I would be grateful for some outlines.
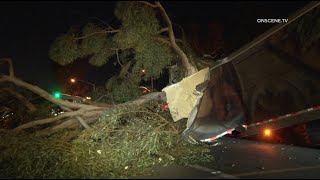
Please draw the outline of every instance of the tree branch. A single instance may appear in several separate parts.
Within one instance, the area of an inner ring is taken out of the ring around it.
[[[44,129],[36,133],[39,136],[49,136],[57,132],[62,129],[68,128],[69,129],[73,129],[79,127],[79,125],[75,122],[77,122],[76,119],[70,119],[60,124],[53,127]],[[93,117],[85,120],[85,121],[87,124],[91,124],[95,122],[100,118],[98,117]]]
[[[143,96],[142,96],[138,99],[124,103],[122,104],[125,105],[138,105],[136,106],[141,105],[147,103],[154,100],[157,101],[164,101],[165,103],[166,99],[166,95],[165,92],[154,92],[152,93],[147,94]]]
[[[160,29],[159,33],[167,32],[169,29],[170,28],[167,27]]]
[[[26,129],[31,128],[38,125],[42,125],[52,123],[62,119],[69,118],[73,118],[73,117],[77,118],[80,123],[86,128],[90,128],[86,122],[88,121],[83,119],[79,116],[83,116],[84,118],[91,119],[95,117],[97,118],[101,116],[104,112],[101,108],[101,110],[97,110],[87,109],[83,108],[76,111],[72,111],[71,109],[65,107],[61,107],[64,109],[69,111],[71,112],[66,112],[55,117],[47,118],[30,122],[19,126],[14,129],[16,131],[20,131]],[[146,95],[142,96],[138,99],[125,103],[121,104],[124,105],[141,105],[149,102],[153,100],[158,101],[166,101],[166,97],[165,92],[153,92],[155,93],[150,93]],[[53,127],[62,127],[66,126],[66,124],[70,125],[71,119],[70,119],[58,125]]]
[[[80,116],[76,115],[76,119],[80,122],[83,127],[87,129],[91,129],[90,128],[87,123],[84,122],[84,121]],[[67,108],[65,107],[66,110],[70,112],[71,112],[73,111],[69,108]]]
[[[89,128],[88,124],[95,123],[104,112],[103,110],[96,110],[82,109],[78,109],[80,110],[70,112],[66,112],[57,116],[52,118],[48,118],[31,122],[22,125],[17,127],[13,130],[18,131],[19,131],[33,127],[38,125],[42,125],[52,123],[62,119],[66,119],[66,121],[62,122],[62,123],[55,126],[44,129],[37,132],[37,135],[45,135],[49,136],[49,135],[53,134],[59,130],[65,128],[75,128],[79,126],[77,125],[76,124],[77,120],[73,118],[76,118],[81,116],[86,119],[81,118],[83,122],[82,125],[86,123]],[[165,92],[154,92],[143,96],[136,100],[121,104],[122,105],[141,105],[149,102],[153,100],[158,101],[166,101],[166,97]],[[67,110],[69,110],[64,107],[62,108]]]
[[[53,96],[37,86],[32,85],[23,81],[19,79],[14,77],[10,77],[5,75],[1,75],[0,78],[0,83],[3,82],[10,82],[16,85],[24,88],[27,89],[49,101],[60,106],[63,106],[68,107],[72,109],[78,109],[82,108],[91,109],[100,109],[101,107],[94,106],[77,103],[65,101],[58,99],[54,98]]]
[[[71,126],[76,124],[77,120],[75,119],[70,119],[60,124],[53,127],[48,128],[41,130],[37,132],[36,133],[37,136],[49,136],[55,133],[61,129],[68,128]]]
[[[156,40],[162,43],[164,43],[170,46],[171,48],[172,46],[172,45],[169,40],[168,40],[165,38],[160,37],[156,37]]]
[[[187,72],[187,76],[189,76],[197,72],[197,69],[192,65],[190,63],[186,55],[180,48],[176,43],[175,36],[173,30],[172,24],[170,19],[168,15],[163,7],[160,3],[161,2],[157,1],[155,3],[157,7],[159,7],[162,16],[163,16],[166,23],[168,27],[169,36],[170,40],[170,42],[172,45],[172,47],[180,57],[182,61],[183,66],[185,67]]]
[[[56,117],[48,118],[43,119],[30,122],[19,126],[13,129],[16,131],[21,131],[21,130],[30,128],[38,125],[42,125],[52,123],[61,119],[67,118],[69,117],[73,117],[79,115],[81,115],[87,111],[84,109],[80,109],[80,110],[69,112],[64,113],[57,116]]]
[[[186,41],[185,33],[183,28],[182,28],[180,24],[172,23],[177,26],[178,26],[179,30],[180,28],[181,34],[183,41]]]
[[[49,124],[60,120],[67,119],[67,121],[60,123],[62,124],[57,125],[52,128],[48,128],[40,131],[40,134],[51,134],[57,131],[62,128],[66,128],[74,125],[75,121],[75,117],[85,128],[89,128],[87,122],[94,122],[103,114],[104,110],[108,109],[110,107],[105,107],[105,104],[103,104],[103,107],[99,106],[89,105],[72,102],[60,100],[55,98],[50,94],[37,86],[27,83],[13,76],[0,75],[0,82],[10,82],[16,85],[26,89],[53,103],[58,105],[66,111],[69,111],[54,117],[47,118],[30,122],[19,126],[14,129],[15,131],[19,131],[39,125]],[[140,105],[149,102],[153,100],[160,101],[165,101],[166,99],[165,92],[154,92],[156,93],[151,93],[141,97],[139,99],[122,104],[123,105]],[[87,119],[81,119],[85,117]]]
[[[123,66],[120,61],[119,58],[118,49],[116,49],[117,60],[120,66],[123,67]]]

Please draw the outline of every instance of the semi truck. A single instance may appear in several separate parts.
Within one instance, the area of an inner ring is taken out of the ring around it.
[[[182,134],[190,143],[210,143],[223,136],[230,135],[240,138],[261,138],[262,136],[270,141],[282,141],[289,144],[308,145],[320,145],[320,62],[319,58],[320,48],[320,41],[315,39],[307,49],[299,48],[299,44],[292,41],[293,37],[289,37],[289,30],[300,33],[294,28],[299,28],[299,23],[303,25],[302,21],[307,21],[313,18],[320,19],[319,2],[312,2],[288,18],[289,22],[276,25],[239,49],[223,59],[215,61],[213,65],[163,89],[166,93],[168,106],[175,122],[187,117],[187,128]]]

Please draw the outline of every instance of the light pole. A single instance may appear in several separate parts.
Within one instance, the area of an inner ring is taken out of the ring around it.
[[[95,91],[95,84],[82,80],[73,78],[71,78],[70,81],[72,83],[76,83],[76,81],[79,81],[90,85],[93,86],[93,91]]]

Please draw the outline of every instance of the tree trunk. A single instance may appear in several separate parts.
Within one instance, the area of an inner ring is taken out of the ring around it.
[[[171,20],[170,19],[162,5],[161,5],[159,1],[156,1],[155,4],[160,10],[162,16],[163,16],[166,23],[168,27],[168,31],[171,45],[172,47],[179,56],[181,59],[183,65],[186,70],[186,76],[189,76],[197,72],[197,68],[192,65],[186,55],[176,43],[176,39],[174,33]]]
[[[94,123],[103,113],[106,109],[112,108],[112,105],[101,103],[82,104],[80,103],[70,102],[63,100],[53,98],[51,94],[42,89],[38,87],[25,82],[13,76],[2,75],[0,78],[0,82],[9,82],[26,89],[40,96],[53,103],[59,105],[63,109],[67,111],[55,117],[51,117],[30,122],[19,126],[14,129],[15,131],[19,131],[35,127],[41,125],[53,124],[62,120],[62,123],[56,124],[52,127],[47,128],[39,131],[38,135],[50,135],[56,132],[61,129],[66,128],[77,128],[80,122],[84,128],[89,128],[88,124]],[[149,102],[153,100],[158,101],[166,101],[165,92],[154,92],[146,95],[142,96],[138,99],[128,102],[121,104],[122,105],[130,105],[139,106]]]
[[[53,103],[61,107],[65,112],[55,117],[51,117],[30,122],[19,126],[14,129],[15,131],[19,131],[31,128],[39,125],[43,125],[54,124],[54,127],[50,127],[46,129],[39,132],[40,135],[50,135],[56,132],[60,129],[67,128],[73,128],[78,126],[78,121],[84,128],[89,128],[88,123],[92,123],[96,121],[103,113],[106,109],[112,108],[112,105],[102,103],[86,102],[87,104],[76,103],[54,98],[51,94],[37,86],[30,84],[19,79],[14,76],[14,71],[11,59],[6,58],[4,59],[0,59],[0,63],[5,62],[9,63],[9,76],[0,74],[0,83],[8,82],[28,90]],[[158,101],[166,101],[166,97],[164,92],[154,92],[143,96],[136,100],[125,103],[121,105],[133,105],[138,106],[149,102],[153,100]],[[16,97],[23,103],[31,110],[35,110],[35,107],[20,94],[7,89],[2,89],[8,91]],[[57,123],[62,121],[62,123],[57,125]]]
[[[177,44],[173,29],[172,23],[168,15],[163,7],[159,1],[156,1],[155,4],[152,4],[148,2],[144,1],[138,1],[148,6],[154,8],[159,8],[161,15],[162,15],[167,26],[168,27],[162,28],[160,32],[168,31],[169,37],[169,41],[170,45],[178,55],[181,59],[183,65],[186,71],[186,76],[189,76],[197,72],[198,71],[196,67],[191,64],[187,56],[186,55]],[[160,38],[158,38],[158,40],[166,43],[168,42],[167,40]]]

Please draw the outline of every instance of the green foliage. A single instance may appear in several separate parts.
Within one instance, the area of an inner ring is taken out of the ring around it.
[[[118,2],[115,9],[115,15],[118,19],[122,21],[122,28],[127,32],[133,33],[137,34],[136,41],[139,41],[139,38],[144,39],[147,37],[151,37],[157,35],[160,28],[159,22],[156,18],[155,13],[152,8],[146,6],[139,2],[131,1],[121,1],[123,2]]]
[[[83,54],[85,55],[97,53],[100,51],[101,47],[105,46],[106,42],[106,38],[105,34],[101,33],[97,33],[99,32],[103,32],[103,29],[91,23],[89,23],[83,28],[82,33],[82,37],[87,37],[83,39],[81,43],[81,49]],[[91,35],[94,33],[96,33],[95,35]]]
[[[170,64],[173,57],[171,49],[165,44],[160,44],[156,42],[155,38],[159,36],[159,32],[160,28],[159,22],[156,17],[154,11],[150,8],[138,2],[119,2],[115,9],[115,13],[116,17],[122,20],[121,31],[113,37],[118,46],[124,49],[129,48],[133,48],[135,52],[135,58],[134,56],[135,63],[132,68],[132,72],[129,76],[133,78],[137,78],[139,81],[144,80],[149,80],[152,78],[158,78],[165,67]],[[146,73],[142,76],[141,73],[142,69],[146,69]]]
[[[98,53],[94,54],[89,60],[89,63],[95,66],[103,66],[109,59],[109,57],[113,55],[112,49],[111,51],[109,48],[103,48],[99,50]]]
[[[97,86],[99,87],[96,87],[95,91],[92,91],[89,96],[92,98],[92,101],[106,103],[112,103],[112,100],[110,96],[111,94],[108,92],[107,92],[106,88],[102,86]]]
[[[55,39],[55,40],[52,44],[49,51],[49,57],[54,61],[61,65],[67,65],[75,61],[75,60],[81,56],[77,42],[72,35],[68,34],[63,34]]]
[[[144,69],[145,71],[144,76],[142,76],[143,80],[149,80],[152,78],[158,78],[161,74],[164,68],[166,68],[170,63],[171,65],[171,60],[173,57],[171,50],[167,45],[163,44],[153,43],[149,43],[148,48],[147,48],[142,52],[137,52],[135,58],[136,62],[134,66],[133,67],[132,73],[137,74],[141,73],[141,70]]]
[[[179,45],[183,52],[185,52],[185,53],[189,60],[191,64],[195,66],[196,67],[198,68],[196,69],[202,69],[206,67],[208,67],[202,64],[201,65],[201,60],[202,62],[203,58],[197,54],[194,50],[194,49],[191,48],[190,44],[186,41],[184,42]],[[179,60],[178,63],[181,63]],[[184,69],[179,70],[181,71],[181,70],[183,71]],[[183,66],[178,66],[181,67]]]
[[[120,29],[122,30],[114,36],[114,41],[121,49],[134,48],[137,53],[142,52],[150,47],[148,45],[155,43],[155,38],[158,34],[160,27],[158,20],[156,19],[155,12],[150,8],[145,6],[141,3],[132,1],[133,2],[121,2],[117,3],[115,10],[115,15],[122,23]]]
[[[160,23],[153,8],[151,8],[140,2],[130,1],[121,1],[116,4],[114,12],[120,23],[118,27],[113,27],[120,31],[116,33],[111,33],[105,32],[111,28],[89,23],[77,31],[78,27],[71,29],[68,34],[58,37],[51,47],[50,52],[50,58],[62,65],[71,63],[80,57],[88,59],[89,63],[95,66],[101,66],[105,64],[111,59],[118,60],[123,66],[117,78],[123,80],[111,86],[114,86],[110,91],[116,94],[114,96],[119,103],[126,99],[131,99],[138,94],[138,86],[141,81],[148,81],[152,78],[155,79],[159,78],[164,69],[168,67],[176,57],[171,49],[171,47],[164,43],[159,43],[157,40],[160,36],[159,32],[161,28]],[[127,85],[123,84],[128,81],[122,79],[130,79],[130,83]],[[144,68],[145,73],[141,73]],[[132,94],[132,98],[128,97]],[[76,38],[76,35],[81,36]],[[115,55],[118,51],[118,56]],[[120,59],[115,59],[116,57]]]
[[[89,130],[72,132],[68,131],[63,131],[50,138],[41,138],[36,136],[23,133],[19,134],[10,131],[0,130],[1,139],[0,144],[0,174],[5,177],[12,178],[111,178],[121,179],[147,175],[152,175],[152,167],[156,166],[202,164],[212,162],[212,158],[209,154],[209,149],[203,146],[190,144],[182,139],[181,134],[185,127],[185,122],[180,122],[174,123],[168,111],[158,112],[162,105],[155,102],[151,102],[143,106],[118,106],[107,111]],[[61,139],[75,132],[76,138],[74,141],[65,141]]]
[[[61,172],[58,171],[60,166],[66,162],[65,156],[64,154],[68,151],[70,147],[68,143],[63,142],[55,140],[49,140],[42,138],[35,137],[34,135],[30,135],[23,133],[18,134],[12,131],[7,131],[1,129],[0,132],[2,138],[0,144],[1,153],[0,154],[0,174],[8,178],[58,178]]]
[[[89,63],[95,66],[101,66],[105,64],[108,60],[114,53],[110,48],[114,47],[113,46],[112,41],[109,36],[105,33],[104,34],[105,30],[91,23],[89,23],[83,28],[82,37],[86,37],[81,40],[81,52],[83,56],[93,55],[89,58]]]
[[[120,72],[119,77],[123,79],[126,78],[126,77],[129,72],[129,68],[130,68],[132,64],[132,60],[131,62],[129,62],[123,65]]]
[[[111,78],[106,85],[107,90],[111,93],[113,98],[112,98],[114,102],[119,103],[121,103],[129,101],[137,98],[142,95],[142,93],[139,88],[138,84],[131,79],[124,79],[117,77],[113,77],[115,78]]]

